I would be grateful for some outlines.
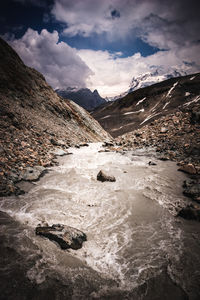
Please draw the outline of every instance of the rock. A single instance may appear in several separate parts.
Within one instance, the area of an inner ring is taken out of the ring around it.
[[[86,234],[79,230],[75,228],[68,226],[60,224],[54,224],[51,226],[39,226],[35,228],[36,235],[40,235],[58,243],[61,249],[67,249],[71,248],[75,250],[79,249],[82,247],[82,243],[87,240],[87,238]]]
[[[185,190],[184,188],[183,194],[191,198],[192,198],[198,202],[199,202],[198,199],[200,196],[200,183],[198,183],[190,182],[189,184],[187,183],[184,184]]]
[[[161,127],[160,133],[167,133],[168,131],[169,130],[165,127]]]
[[[194,205],[189,205],[184,208],[183,208],[179,211],[178,216],[180,216],[184,218],[185,219],[189,220],[193,220],[200,221],[200,209],[193,206]]]
[[[114,176],[110,176],[105,174],[101,169],[97,175],[97,180],[103,182],[107,181],[111,182],[115,182],[116,180]]]
[[[87,143],[84,143],[80,144],[80,147],[88,147],[90,145]]]
[[[46,173],[47,173],[47,169],[43,168],[45,167],[39,166],[35,166],[37,167],[29,167],[24,170],[19,176],[19,180],[32,181],[36,181]]]
[[[148,164],[152,166],[158,165],[157,164],[151,161],[149,161]]]
[[[180,171],[190,174],[196,174],[197,173],[195,168],[193,164],[187,164],[183,165],[177,170]]]
[[[115,145],[111,142],[104,142],[103,147],[110,147],[108,146],[112,147]]]

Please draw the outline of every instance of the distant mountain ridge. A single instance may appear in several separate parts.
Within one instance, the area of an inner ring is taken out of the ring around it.
[[[65,89],[57,89],[56,92],[57,94],[65,99],[69,99],[72,100],[79,105],[85,109],[89,111],[90,111],[101,105],[106,103],[107,101],[99,95],[98,91],[96,89],[92,92],[91,90],[87,88],[83,88],[79,89],[74,87],[69,87]]]
[[[171,78],[178,77],[182,76],[187,75],[184,71],[179,71],[175,69],[169,73],[164,73],[162,72],[158,69],[157,69],[153,72],[148,72],[139,76],[133,78],[130,84],[130,87],[127,93],[127,94],[136,90],[140,88],[143,88],[154,84]]]
[[[138,89],[153,85],[154,84],[171,78],[183,76],[187,75],[188,74],[184,71],[175,69],[170,72],[163,73],[163,70],[158,68],[156,70],[152,72],[148,72],[138,76],[133,77],[129,86],[129,89],[119,95],[112,97],[107,97],[106,100],[109,101],[114,101],[118,99],[120,99],[124,97],[128,94]]]

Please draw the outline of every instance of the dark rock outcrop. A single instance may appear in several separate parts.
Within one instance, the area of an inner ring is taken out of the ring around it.
[[[72,100],[79,105],[85,109],[89,111],[93,110],[94,109],[103,104],[107,103],[105,99],[100,96],[97,90],[94,90],[93,93],[90,89],[86,88],[77,89],[75,88],[69,88],[61,90],[56,90],[57,94],[61,96],[65,99],[69,99]]]
[[[97,175],[97,180],[103,182],[107,181],[111,182],[115,182],[116,180],[117,179],[113,176],[110,176],[104,173],[106,172],[103,171],[101,169]]]
[[[75,228],[68,226],[60,224],[54,224],[51,226],[38,226],[35,231],[36,235],[40,235],[45,237],[49,239],[50,240],[54,241],[59,245],[61,249],[68,249],[70,248],[76,250],[81,248],[82,247],[82,243],[87,240],[86,234],[79,230]]]
[[[191,220],[200,221],[200,208],[198,208],[192,205],[188,205],[187,207],[183,208],[179,211],[178,216],[185,218],[183,219]]]

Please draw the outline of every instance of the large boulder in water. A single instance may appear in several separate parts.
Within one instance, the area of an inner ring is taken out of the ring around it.
[[[97,175],[97,180],[100,181],[105,182],[103,181],[115,182],[116,180],[114,176],[110,176],[106,174],[105,174],[101,169]]]
[[[38,226],[35,231],[37,235],[40,235],[45,237],[49,239],[50,240],[57,242],[61,248],[62,249],[67,249],[71,248],[75,250],[79,249],[82,247],[82,243],[87,240],[86,234],[79,230],[75,228],[68,226],[60,224],[54,224],[51,226]]]

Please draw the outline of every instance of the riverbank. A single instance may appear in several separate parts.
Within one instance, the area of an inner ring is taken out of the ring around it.
[[[177,171],[176,163],[169,161],[159,161],[154,151],[147,150],[128,151],[121,153],[113,152],[106,152],[101,148],[101,144],[91,144],[87,147],[68,149],[74,154],[58,158],[59,164],[37,182],[28,193],[17,197],[13,196],[1,198],[0,209],[4,214],[1,220],[2,225],[1,236],[3,242],[1,246],[1,258],[5,256],[9,247],[9,254],[7,258],[6,269],[1,273],[2,295],[10,299],[26,299],[33,289],[35,299],[43,300],[47,295],[51,299],[104,299],[158,299],[161,295],[167,300],[170,293],[171,299],[182,300],[188,297],[192,299],[198,299],[199,295],[200,273],[199,249],[200,224],[196,222],[188,222],[180,218],[174,218],[177,209],[187,201],[182,192],[181,183],[185,178],[185,174]],[[62,250],[54,243],[35,234],[35,229],[39,223],[57,224],[62,223],[79,229],[87,234],[87,240],[79,250]],[[116,178],[116,182],[101,182],[97,180],[97,175],[100,170]],[[13,281],[17,289],[13,290]],[[156,163],[151,165],[149,161]]]

